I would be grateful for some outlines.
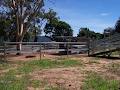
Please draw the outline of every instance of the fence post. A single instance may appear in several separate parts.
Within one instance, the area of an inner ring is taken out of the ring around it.
[[[88,56],[90,56],[90,38],[87,43],[88,51]]]
[[[4,60],[6,60],[6,43],[4,41]]]
[[[67,58],[69,54],[69,46],[67,42]]]
[[[40,61],[41,59],[41,42],[40,44]]]

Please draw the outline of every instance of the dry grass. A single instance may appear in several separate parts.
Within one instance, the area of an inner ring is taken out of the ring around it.
[[[30,62],[28,59],[24,60],[17,60],[15,62],[11,60],[14,64],[8,63],[1,63],[0,66],[0,74],[1,72],[0,81],[0,90],[36,90],[34,89],[43,90],[88,90],[119,90],[119,82],[118,82],[120,79],[120,61],[115,61],[99,58],[94,58],[83,56],[70,56],[69,58],[65,57],[59,57],[47,55],[46,56],[43,60],[31,60],[30,58]],[[92,73],[85,73],[87,72],[94,72]],[[15,64],[16,68],[13,67]],[[16,58],[18,57],[14,57],[14,59]],[[22,58],[23,59],[23,56],[21,56]],[[19,59],[21,57],[17,58]]]

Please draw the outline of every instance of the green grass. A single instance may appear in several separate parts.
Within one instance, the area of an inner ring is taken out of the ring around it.
[[[96,73],[89,73],[86,80],[85,81],[82,89],[85,90],[119,90],[120,86],[120,82],[116,80],[109,80],[105,78],[104,78]]]
[[[82,65],[81,62],[74,60],[53,60],[55,61],[49,60],[35,60],[33,61],[27,62],[22,65],[22,66],[18,68],[18,71],[21,73],[28,73],[34,71],[32,70],[40,69],[44,69],[57,68],[70,67],[81,66]]]
[[[33,88],[37,88],[41,86],[41,81],[37,80],[31,80],[30,82],[30,86],[35,87]]]
[[[19,78],[14,75],[13,71],[10,71],[8,72],[4,75],[0,77],[0,90],[26,90],[28,83],[28,76],[24,76]]]
[[[28,85],[29,86],[35,88],[40,88],[38,87],[42,86],[42,82],[38,80],[31,80],[30,76],[29,78],[29,73],[35,71],[35,70],[46,69],[57,68],[72,67],[81,66],[82,64],[81,62],[74,60],[66,59],[62,60],[62,58],[58,60],[57,59],[55,60],[35,60],[22,63],[18,63],[18,68],[13,69],[8,71],[9,72],[3,73],[2,74],[0,77],[0,90],[27,90]],[[5,70],[5,69],[10,67],[6,65],[9,65],[6,63],[2,63],[1,65],[1,69]],[[61,90],[57,87],[52,87],[52,86],[47,89],[45,90]]]
[[[3,61],[0,61],[0,70],[2,70],[10,68],[10,66],[13,66],[8,63]]]

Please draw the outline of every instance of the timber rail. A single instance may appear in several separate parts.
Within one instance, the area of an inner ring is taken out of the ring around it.
[[[112,52],[116,51],[120,51],[120,34],[115,34],[110,37],[104,39],[92,41],[90,41],[89,48],[89,55],[91,56],[102,55],[106,55],[110,56]]]

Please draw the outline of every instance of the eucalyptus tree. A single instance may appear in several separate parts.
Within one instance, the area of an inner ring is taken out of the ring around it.
[[[5,9],[0,9],[0,10],[4,11],[3,10],[7,13],[12,13],[10,14],[11,18],[15,18],[16,32],[16,42],[22,42],[25,35],[29,29],[31,25],[32,25],[34,21],[40,18],[42,18],[42,16],[44,12],[43,5],[44,7],[44,0],[1,0],[0,3],[0,7],[4,8]],[[17,46],[17,50],[21,50],[21,44],[18,44]]]
[[[70,25],[67,23],[63,21],[57,20],[52,20],[52,21],[46,24],[44,30],[45,34],[50,37],[53,38],[59,36],[73,36],[73,31]]]

